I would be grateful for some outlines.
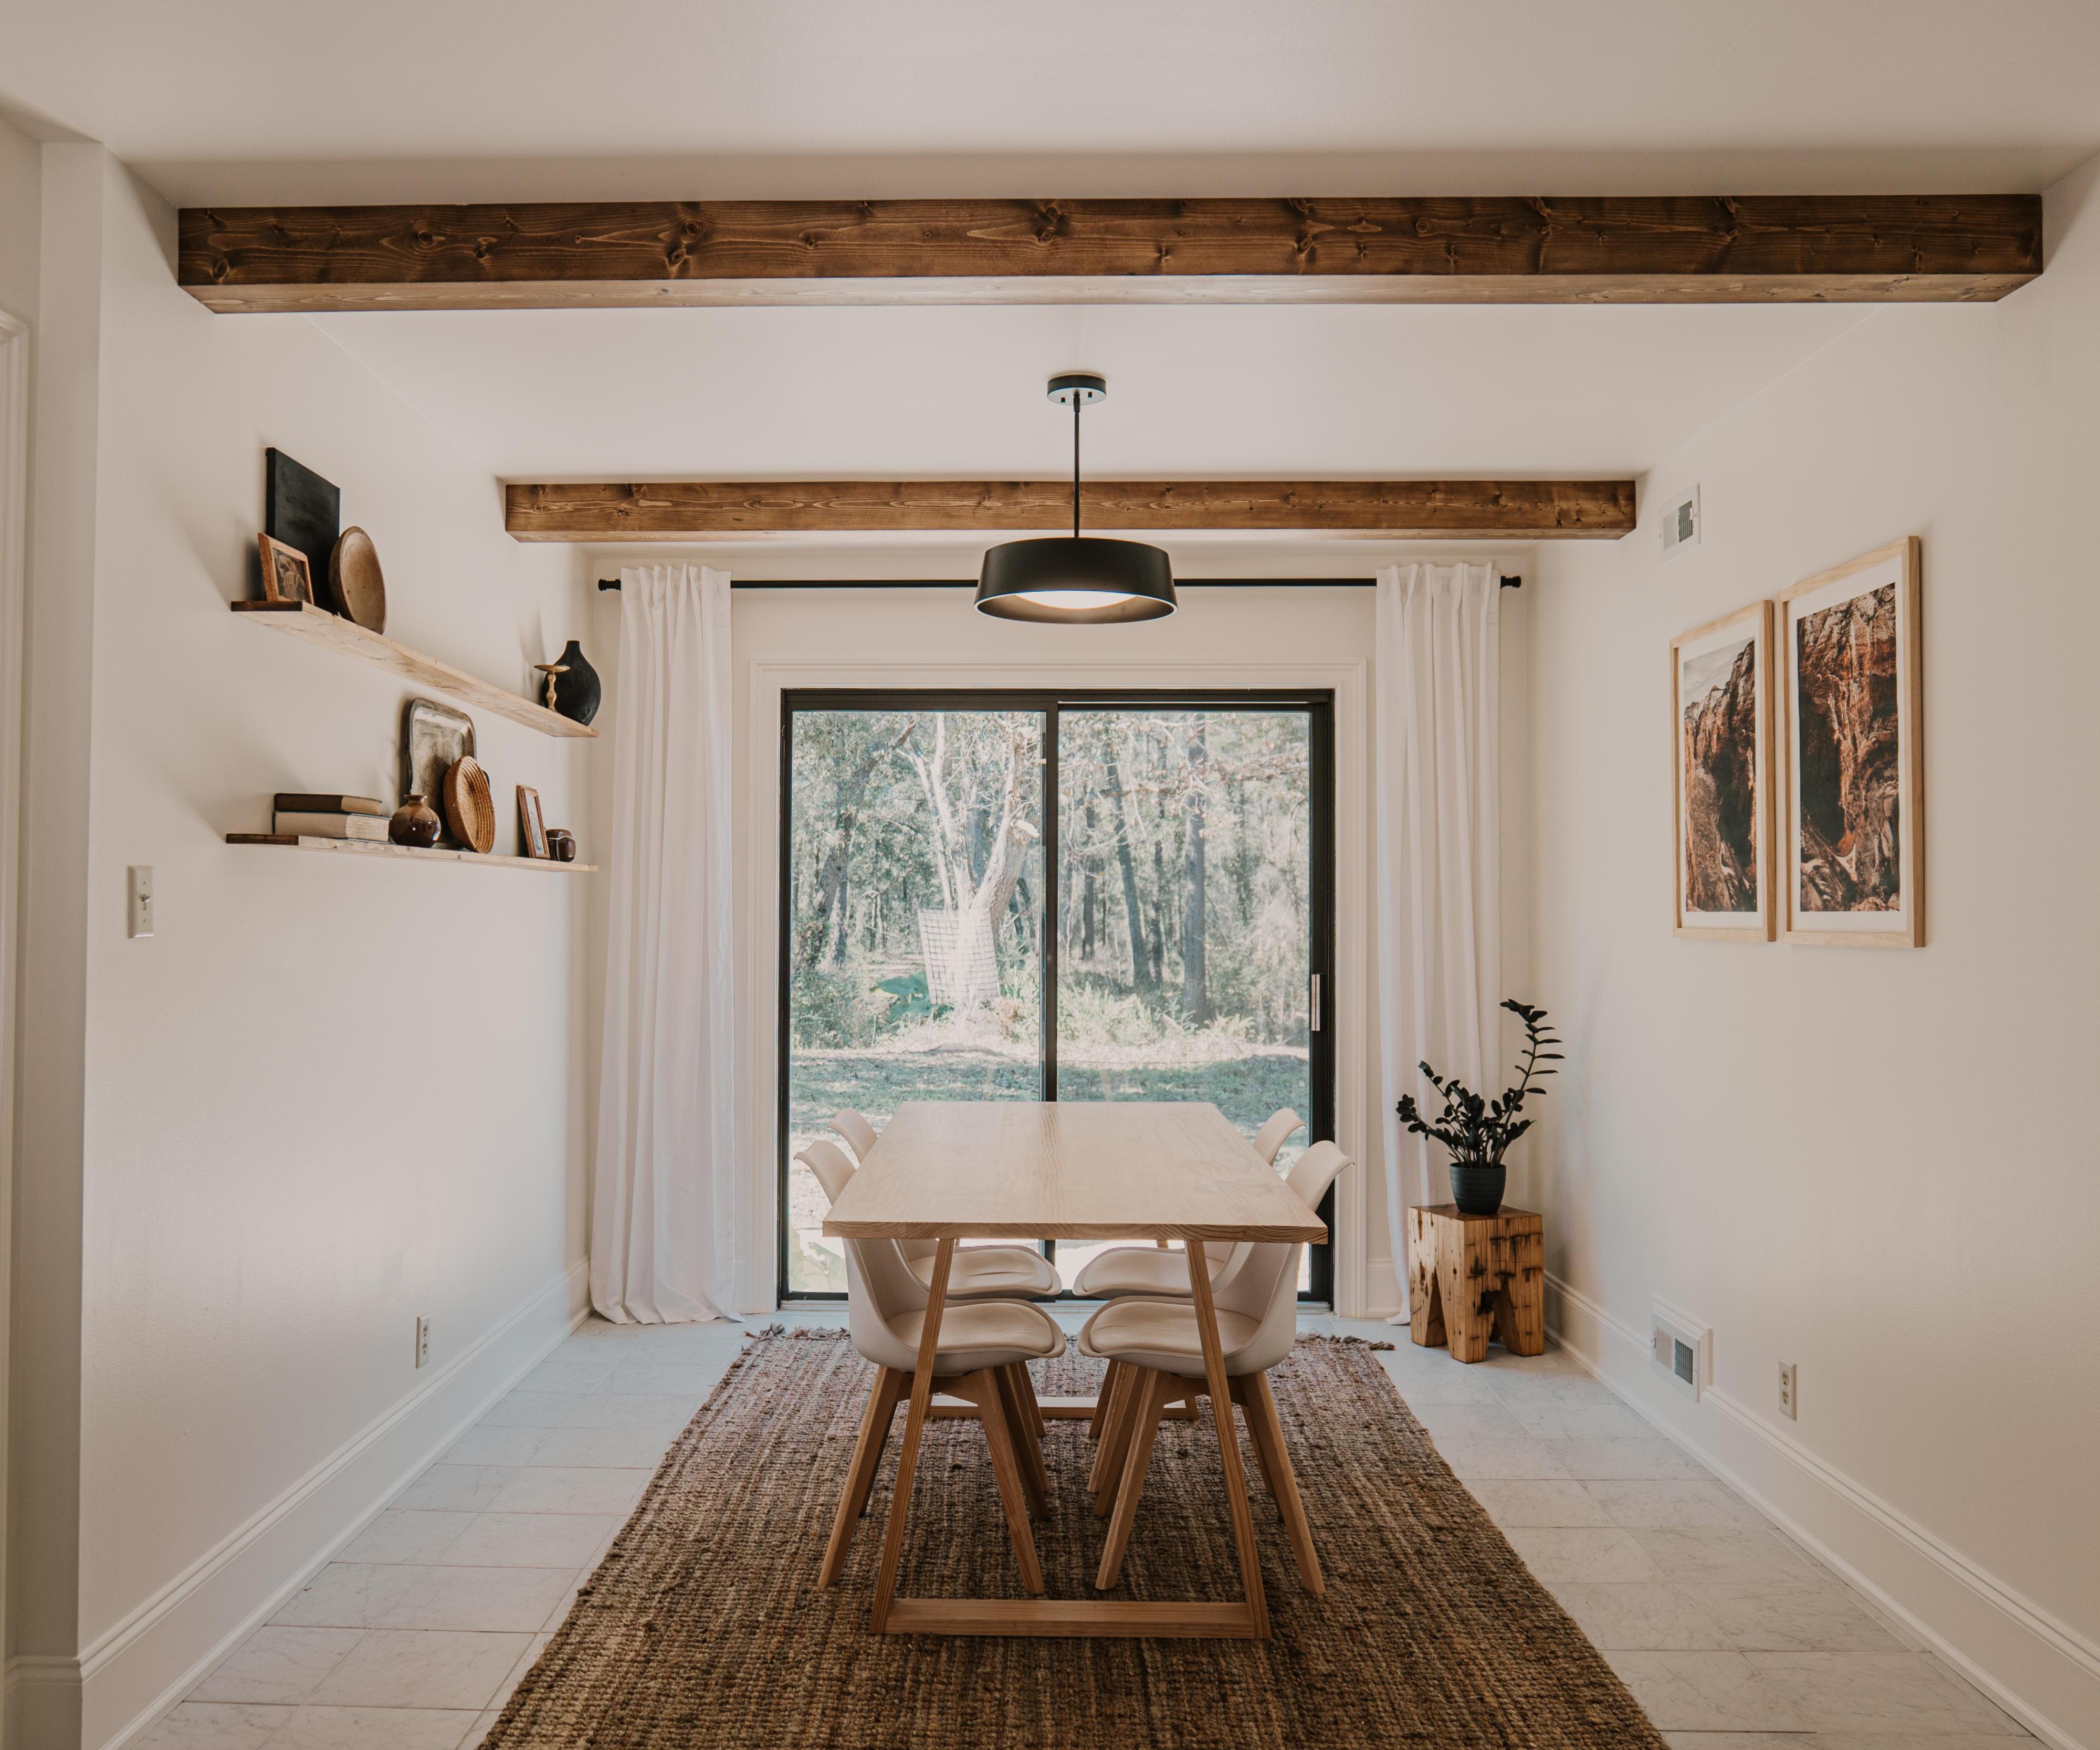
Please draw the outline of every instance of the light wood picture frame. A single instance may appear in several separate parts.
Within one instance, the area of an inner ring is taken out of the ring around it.
[[[1776,716],[1781,739],[1780,877],[1785,938],[1790,943],[1838,946],[1921,947],[1926,940],[1920,611],[1921,541],[1912,535],[1795,585],[1776,598],[1780,696]]]
[[[533,860],[549,860],[551,855],[536,789],[518,785],[517,796],[520,826],[521,854]]]
[[[1777,913],[1773,851],[1772,606],[1760,600],[1672,639],[1674,930],[1679,936],[1762,943],[1772,939]]]
[[[265,601],[273,603],[315,603],[311,572],[307,555],[298,549],[266,534],[258,534],[258,540]]]

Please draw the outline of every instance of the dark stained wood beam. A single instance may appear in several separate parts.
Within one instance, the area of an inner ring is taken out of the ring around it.
[[[986,535],[1070,529],[1070,482],[1039,481],[683,482],[507,485],[505,528],[518,541],[580,542],[702,540],[811,533],[957,532]],[[1633,481],[1158,481],[1088,480],[1083,490],[1087,531],[1343,533],[1414,538],[1617,538],[1635,526]]]
[[[179,214],[179,284],[221,312],[732,304],[1121,302],[1726,303],[1996,300],[2042,269],[2040,197],[2009,196],[1114,200],[772,201],[185,210]]]

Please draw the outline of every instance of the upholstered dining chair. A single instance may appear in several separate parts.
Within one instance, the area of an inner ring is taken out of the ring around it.
[[[1114,1381],[1104,1382],[1105,1419],[1093,1473],[1096,1514],[1110,1516],[1109,1536],[1095,1583],[1102,1590],[1117,1583],[1160,1421],[1168,1407],[1208,1391],[1205,1360],[1192,1301],[1131,1297],[1113,1301],[1090,1318],[1078,1339],[1081,1353],[1110,1362]],[[1324,1583],[1266,1374],[1289,1353],[1295,1336],[1300,1243],[1249,1243],[1215,1280],[1213,1297],[1230,1398],[1244,1413],[1264,1480],[1282,1518],[1303,1583],[1313,1593],[1324,1592]],[[1335,1143],[1314,1143],[1295,1165],[1286,1182],[1308,1207],[1316,1209],[1338,1174],[1352,1163]],[[1230,1426],[1231,1405],[1213,1403],[1220,1425]]]
[[[1119,1247],[1101,1252],[1084,1266],[1074,1283],[1074,1293],[1080,1297],[1110,1300],[1133,1295],[1187,1297],[1190,1292],[1185,1257],[1161,1242],[1155,1248]],[[1285,1141],[1304,1123],[1295,1110],[1280,1107],[1261,1125],[1251,1143],[1265,1164],[1273,1164]],[[1238,1263],[1246,1248],[1243,1244],[1207,1253],[1207,1262],[1214,1283]]]
[[[1062,1331],[1042,1309],[1026,1300],[952,1301],[942,1309],[933,1389],[975,1405],[985,1434],[1024,1586],[1035,1594],[1045,1589],[1028,1519],[1047,1510],[1048,1481],[1041,1450],[1043,1421],[1026,1367],[1030,1361],[1061,1356],[1066,1343]],[[872,1489],[897,1406],[911,1390],[930,1292],[907,1266],[895,1241],[845,1240],[849,1331],[857,1351],[880,1370],[867,1402],[845,1489],[841,1495],[818,1579],[819,1588],[835,1584]],[[809,1143],[799,1156],[834,1203],[854,1176],[854,1166],[836,1144],[820,1139]],[[951,1271],[964,1255],[957,1250]]]
[[[1039,1250],[1021,1244],[957,1245],[951,1266],[948,1294],[951,1300],[990,1297],[1056,1296],[1061,1288],[1055,1268]],[[879,1135],[867,1119],[856,1110],[843,1109],[831,1119],[831,1128],[849,1142],[856,1160],[864,1164]],[[929,1287],[938,1241],[900,1240],[894,1242],[922,1288]]]

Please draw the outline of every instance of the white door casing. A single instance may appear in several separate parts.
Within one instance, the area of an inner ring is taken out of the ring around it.
[[[805,688],[1046,690],[1065,689],[1322,689],[1334,693],[1335,817],[1335,964],[1325,1003],[1336,1029],[1336,1141],[1359,1166],[1337,1182],[1334,1293],[1337,1313],[1362,1318],[1369,1310],[1366,1173],[1378,1170],[1374,1082],[1367,1077],[1370,949],[1368,909],[1370,784],[1368,663],[1226,663],[1209,660],[1114,664],[739,660],[746,702],[744,791],[741,810],[747,859],[738,903],[745,960],[738,976],[752,1056],[748,1094],[754,1114],[771,1115],[777,1098],[779,874],[784,822],[778,808],[782,694]],[[752,1125],[752,1229],[744,1238],[748,1256],[767,1260],[766,1282],[777,1247],[776,1140],[773,1125],[761,1118]]]

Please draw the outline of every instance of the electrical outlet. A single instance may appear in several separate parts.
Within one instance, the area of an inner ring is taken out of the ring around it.
[[[152,938],[155,933],[153,894],[153,870],[151,866],[135,865],[128,868],[127,936],[130,939]]]
[[[416,1323],[415,1351],[415,1367],[419,1369],[426,1364],[430,1357],[430,1319],[429,1315],[418,1315]]]
[[[1798,1384],[1797,1365],[1794,1362],[1783,1359],[1779,1362],[1779,1399],[1781,1413],[1789,1419],[1798,1420]]]

